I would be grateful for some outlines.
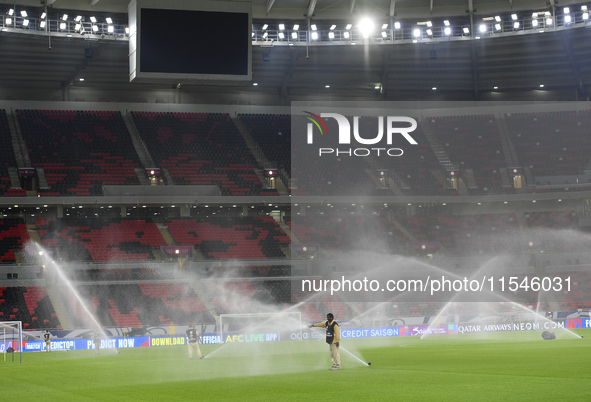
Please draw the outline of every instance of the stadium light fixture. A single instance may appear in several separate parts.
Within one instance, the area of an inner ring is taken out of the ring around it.
[[[533,19],[532,21],[532,25],[533,27],[537,27],[538,25],[539,24],[537,19]]]
[[[565,14],[569,14],[570,12],[570,8],[568,7],[564,7],[563,9],[563,13]]]
[[[437,87],[432,87],[433,92],[434,91],[437,90]]]
[[[278,35],[279,39],[284,39],[285,37],[284,33],[283,32],[279,32]]]
[[[24,25],[22,26],[26,26],[25,27],[29,25],[29,19],[24,19],[22,24]]]
[[[498,86],[494,86],[493,89],[496,90],[498,89]]]
[[[451,27],[445,27],[444,30],[444,34],[449,36],[450,34],[451,36]]]
[[[256,86],[258,86],[258,84],[259,83],[255,82],[251,85]],[[206,207],[207,207],[207,206],[206,205]]]
[[[330,39],[334,39],[335,36],[334,31],[333,33],[332,31],[328,33],[329,40]]]
[[[413,31],[413,35],[415,38],[420,37],[421,33],[421,30],[419,28],[415,28]]]
[[[266,30],[268,28],[268,24],[264,24],[262,27],[262,30]]]
[[[387,37],[387,33],[384,31],[382,31],[381,34],[382,38],[386,38]]]
[[[502,27],[501,28],[501,24],[497,23],[495,25],[495,29],[498,31],[500,31]]]
[[[108,28],[108,33],[113,33],[114,31],[114,27],[113,25],[109,25]]]
[[[587,5],[582,5],[581,7],[581,11],[586,11],[588,10]]]
[[[553,23],[553,19],[550,17],[549,16],[546,20],[546,25],[551,26]]]
[[[330,85],[326,84],[328,85],[325,85],[325,88],[330,88]]]
[[[93,32],[97,32],[99,29],[97,25],[92,25],[92,30]]]
[[[129,27],[125,27],[125,32],[128,36],[130,33],[130,29]]]
[[[494,17],[496,22],[501,22],[501,17],[500,16],[496,16]]]
[[[14,9],[10,8],[12,9],[9,9],[8,14],[9,16],[13,16],[14,14]]]
[[[91,15],[90,20],[92,23],[96,23],[97,21],[96,17],[92,16]]]
[[[108,17],[106,19],[107,24],[111,24],[113,23],[112,18]]]
[[[517,14],[511,14],[511,17],[513,21],[516,21],[518,18]]]
[[[83,82],[85,79],[82,77],[80,77],[79,80],[81,82]],[[108,207],[111,208],[111,206]]]
[[[318,40],[318,32],[312,32],[311,38],[314,40]]]
[[[539,88],[540,86],[540,88],[544,88],[544,84],[540,84]]]
[[[589,18],[589,13],[587,12],[583,12],[582,15],[582,19],[584,20],[588,20]]]
[[[345,28],[346,30],[350,30],[352,28],[352,24],[347,24]]]
[[[383,24],[381,28],[383,30],[387,29],[388,28],[388,24],[386,23],[387,24]]]
[[[469,34],[470,32],[469,28],[467,27],[463,27],[463,33],[465,34]]]
[[[432,22],[431,21],[427,21],[426,23],[427,27],[430,27],[428,28],[432,27]]]
[[[283,24],[279,24],[279,30],[281,31],[285,30],[285,25]]]
[[[293,27],[294,32],[295,31],[299,30],[299,24],[295,24]]]
[[[297,32],[292,32],[291,35],[292,39],[297,39],[298,37],[298,36]]]
[[[350,35],[351,34],[347,31],[345,31],[344,33],[343,31],[343,36],[345,39],[349,39]]]
[[[61,23],[60,24],[60,30],[65,30],[66,28],[66,24],[67,23],[63,22]]]
[[[481,24],[479,27],[479,31],[482,33],[485,33],[487,29],[486,25],[485,24]]]
[[[329,28],[331,31],[335,31],[333,30],[336,29],[336,24],[334,24]]]
[[[566,24],[570,24],[572,21],[572,19],[570,15],[568,13],[566,16],[565,14],[564,20]]]
[[[309,27],[311,27],[312,31],[317,31],[317,27],[316,24],[313,24]]]
[[[262,37],[266,39],[268,36],[268,32],[265,32]]]
[[[401,26],[400,22],[395,22],[394,24],[394,28],[397,30],[401,28]]]
[[[364,38],[368,38],[372,32],[374,28],[374,24],[371,20],[367,18],[363,18],[359,23],[359,28]]]
[[[75,25],[75,31],[79,31],[81,27],[81,25],[82,24],[78,23],[76,24]]]
[[[356,42],[351,42],[351,45],[354,45],[352,46],[356,45]]]
[[[515,21],[513,25],[514,30],[515,29],[519,29],[520,25],[519,21]]]
[[[426,31],[427,35],[432,36],[433,34],[432,30],[431,29],[427,29]]]
[[[46,24],[46,21],[41,21],[40,24],[40,28],[45,28]]]
[[[63,21],[67,21],[68,17],[68,16],[67,14],[63,14],[62,19]]]
[[[44,12],[42,13],[40,18],[43,19],[45,19],[46,15],[47,16],[46,12]]]
[[[28,16],[27,11],[23,10],[21,12],[20,10],[21,17],[26,18]]]
[[[443,21],[445,26],[449,27],[450,25],[450,24],[449,20],[445,20]]]
[[[80,22],[82,20],[82,16],[80,15],[79,15],[75,17],[75,21],[78,22]]]

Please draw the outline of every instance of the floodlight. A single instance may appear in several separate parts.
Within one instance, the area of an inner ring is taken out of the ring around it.
[[[365,18],[361,20],[359,24],[359,28],[364,38],[370,37],[369,36],[373,30],[374,26],[373,22],[369,19]]]
[[[563,13],[565,14],[569,14],[570,12],[570,8],[568,7],[564,7],[563,9]]]
[[[518,18],[517,14],[512,14],[511,16],[512,20],[516,21]]]
[[[445,26],[450,26],[450,24],[449,20],[445,20],[443,21]]]
[[[266,32],[263,34],[263,38],[267,38],[268,34],[268,32]]]
[[[60,28],[61,30],[65,30],[66,28],[66,23],[62,22],[61,24],[60,22]]]
[[[485,24],[481,24],[479,27],[479,31],[482,33],[486,32],[487,28]]]
[[[493,89],[497,90],[498,88],[498,86],[494,86]]]
[[[298,38],[298,34],[296,32],[292,32],[291,36],[293,39],[297,39]]]
[[[293,27],[294,32],[295,31],[299,30],[299,24],[295,24]]]
[[[381,88],[380,85],[376,85],[375,87],[374,85],[374,89],[380,89]]]
[[[311,27],[312,30],[315,31],[317,30],[317,28],[316,24],[312,24]]]
[[[582,19],[584,20],[588,20],[589,18],[589,14],[588,12],[584,12],[582,15]]]
[[[111,25],[108,26],[108,31],[109,33],[113,33],[114,31],[114,27]]]
[[[539,20],[536,19],[532,20],[532,25],[533,27],[537,27],[538,25],[538,21]]]
[[[92,25],[92,30],[93,32],[97,32],[99,29],[97,25]]]
[[[463,33],[465,34],[469,34],[470,32],[469,28],[467,27],[463,27]]]
[[[539,13],[536,12],[532,13],[532,18],[538,18],[538,14]]]
[[[258,86],[258,83],[254,82],[253,85],[254,86]],[[206,205],[206,207],[207,207],[207,206]]]
[[[333,33],[332,31],[328,33],[329,40],[330,39],[334,39],[335,35],[334,36],[334,31]]]
[[[111,18],[109,16],[108,18],[107,16],[106,21],[108,24],[112,24],[113,22]]]
[[[47,15],[46,12],[44,12],[42,13],[40,18],[43,19],[45,19],[46,15]]]
[[[330,29],[331,31],[335,29],[336,27],[336,25],[334,24],[332,25],[331,25]]]
[[[449,27],[445,27],[444,30],[444,34],[447,35],[451,35],[451,28]]]
[[[85,79],[81,77],[79,79],[80,82],[83,82]],[[109,207],[111,207],[110,205]]]
[[[496,22],[500,22],[501,21],[501,17],[500,16],[496,16],[494,17]]]
[[[27,11],[23,10],[21,11],[20,12],[21,16],[24,18],[28,16]]]
[[[347,24],[345,29],[348,30],[350,30],[352,28],[352,24]]]
[[[432,90],[437,90],[437,88],[436,87],[432,87]]]
[[[63,21],[66,21],[68,19],[68,15],[66,14],[64,14],[62,18]]]
[[[540,86],[538,87],[543,88],[544,86],[544,84],[540,84]]]
[[[344,33],[343,31],[343,36],[345,39],[349,39],[350,35],[351,34],[347,31],[345,31]]]
[[[10,16],[14,15],[14,9],[9,9],[8,14]]]
[[[581,11],[587,11],[587,6],[586,5],[582,5],[581,7]]]
[[[387,29],[388,25],[389,24],[383,24],[381,28],[383,30]]]
[[[401,27],[401,26],[400,22],[395,22],[394,24],[394,28],[396,29],[400,29]]]
[[[82,16],[81,15],[77,15],[79,16],[76,16],[75,20],[76,22],[80,22],[82,20]]]
[[[427,29],[426,31],[427,35],[432,36],[432,34],[433,34],[431,29]]]
[[[264,24],[262,28],[262,30],[266,30],[268,28],[268,24]]]
[[[41,21],[40,24],[40,28],[45,28],[46,24],[46,21]]]
[[[382,31],[381,34],[382,37],[385,38],[387,37],[387,33],[384,31]]]
[[[426,23],[427,27],[430,27],[428,28],[432,27],[432,22],[431,21],[427,21]]]
[[[553,22],[552,18],[547,18],[546,21],[546,25],[552,25],[553,23]]]
[[[75,26],[75,31],[76,31],[80,30],[81,26],[80,22],[79,24],[78,22]]]
[[[130,34],[130,28],[129,27],[125,27],[125,32],[126,34]]]
[[[28,19],[24,19],[23,22],[23,26],[27,26],[29,25],[29,21]]]
[[[96,17],[92,16],[91,15],[90,20],[92,23],[96,23],[97,21]]]
[[[495,29],[498,31],[500,31],[502,27],[501,28],[501,24],[497,23],[496,25],[495,23]]]
[[[285,30],[285,25],[283,24],[279,24],[279,30]]]
[[[285,36],[283,32],[279,32],[278,35],[278,36],[280,39],[284,39]]]
[[[520,23],[517,21],[515,21],[513,27],[514,29],[518,29],[520,27]]]
[[[330,85],[325,85],[325,88],[330,88]]]
[[[564,20],[565,18],[565,23],[569,24],[570,23],[572,22],[572,19],[570,15],[565,15]]]
[[[544,13],[546,17],[548,17],[552,14],[548,11],[547,11]]]
[[[312,32],[312,35],[311,36],[313,40],[317,40],[318,38],[318,33],[316,32]]]
[[[417,28],[413,30],[413,36],[416,37],[420,37],[421,33],[421,30],[418,28]]]

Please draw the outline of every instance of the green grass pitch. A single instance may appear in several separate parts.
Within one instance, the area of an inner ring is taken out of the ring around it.
[[[306,401],[310,400],[368,401],[375,400],[394,401],[591,401],[591,330],[577,330],[585,339],[560,339],[544,342],[538,334],[499,333],[487,338],[459,335],[435,336],[421,340],[417,337],[344,340],[341,345],[373,366],[366,367],[341,350],[343,371],[329,371],[330,363],[328,345],[316,341],[246,344],[229,344],[212,354],[220,345],[202,345],[202,352],[212,355],[204,360],[189,360],[185,346],[133,349],[121,349],[119,355],[104,350],[101,356],[95,357],[94,350],[23,354],[23,363],[18,365],[18,354],[13,364],[8,354],[6,363],[0,354],[0,374],[3,400],[36,401],[150,401]]]

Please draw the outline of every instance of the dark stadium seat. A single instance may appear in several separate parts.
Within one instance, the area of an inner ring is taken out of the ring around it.
[[[16,263],[16,253],[23,249],[26,242],[29,241],[29,236],[27,228],[22,219],[0,219],[0,263]]]

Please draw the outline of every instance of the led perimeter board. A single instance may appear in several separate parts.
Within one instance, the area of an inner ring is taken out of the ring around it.
[[[167,0],[132,0],[128,6],[129,16],[129,54],[130,82],[159,83],[188,83],[240,81],[250,81],[252,76],[251,55],[252,46],[251,37],[252,27],[251,2]]]

